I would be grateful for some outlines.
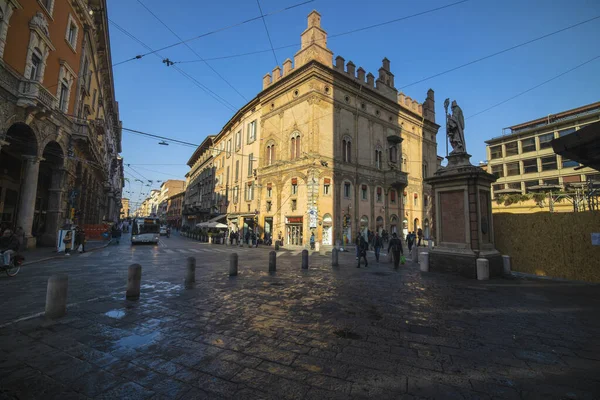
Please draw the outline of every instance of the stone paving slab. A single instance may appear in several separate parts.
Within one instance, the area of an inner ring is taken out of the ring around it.
[[[0,327],[0,398],[81,399],[223,399],[419,399],[424,398],[455,399],[599,399],[600,395],[600,293],[597,285],[514,280],[471,281],[449,275],[422,274],[412,262],[395,272],[388,263],[357,269],[352,254],[340,254],[341,268],[331,268],[325,257],[312,257],[309,271],[300,270],[299,257],[279,257],[276,274],[266,273],[268,251],[256,252],[241,261],[239,277],[228,278],[223,253],[216,256],[213,264],[204,263],[194,288],[185,289],[181,283],[181,270],[167,269],[169,258],[152,253],[144,262],[142,297],[137,302],[123,300],[122,285],[92,301],[76,302],[62,319],[49,321],[40,316]],[[123,277],[123,270],[105,276],[108,280]]]

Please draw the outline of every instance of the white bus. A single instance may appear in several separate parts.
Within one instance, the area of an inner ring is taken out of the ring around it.
[[[145,218],[135,218],[132,223],[132,234],[131,241],[132,245],[136,243],[158,243],[160,235],[160,220],[157,218],[147,217]]]

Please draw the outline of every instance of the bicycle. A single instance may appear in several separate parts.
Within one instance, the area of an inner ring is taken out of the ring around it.
[[[4,264],[3,258],[0,259],[0,271],[4,270],[9,277],[13,277],[17,275],[24,260],[22,256],[15,254],[11,258],[10,263],[7,265]]]

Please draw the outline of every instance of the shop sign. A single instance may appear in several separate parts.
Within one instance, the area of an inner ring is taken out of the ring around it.
[[[301,224],[303,221],[303,217],[286,217],[286,224]]]

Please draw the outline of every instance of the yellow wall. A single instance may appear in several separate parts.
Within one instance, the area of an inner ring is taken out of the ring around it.
[[[600,212],[595,211],[576,213],[553,213],[543,212],[531,214],[494,214],[494,230],[496,247],[501,253],[512,256],[512,269],[515,271],[551,277],[592,282],[600,282],[600,246],[591,246],[591,232],[600,232]]]

